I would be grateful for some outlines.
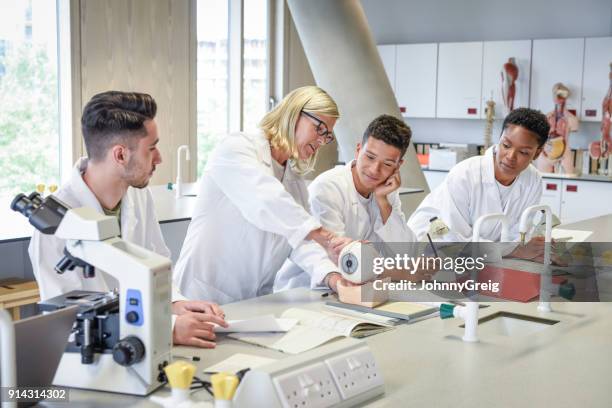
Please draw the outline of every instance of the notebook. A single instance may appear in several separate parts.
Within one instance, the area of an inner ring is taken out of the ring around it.
[[[340,302],[328,301],[325,306],[342,309],[342,313],[346,313],[350,311],[360,314],[366,319],[372,320],[377,317],[379,319],[384,318],[388,319],[386,323],[390,325],[395,325],[412,321],[420,320],[424,317],[430,316],[431,318],[440,308],[412,302],[394,301],[390,301],[373,308],[359,305],[348,304]]]
[[[364,319],[328,312],[320,312],[298,308],[289,308],[280,317],[286,319],[297,319],[298,323],[287,333],[230,333],[229,337],[249,343],[273,349],[290,354],[297,354],[317,347],[334,339],[346,337],[362,338],[393,329],[393,326],[372,322]]]
[[[540,284],[541,278],[540,274],[506,268],[487,266],[478,275],[477,282],[486,282],[490,281],[499,283],[499,291],[495,292],[488,290],[481,290],[479,293],[486,296],[525,303],[538,298],[540,291]],[[561,284],[567,280],[557,276],[553,276],[551,281],[555,284]],[[467,275],[457,281],[469,279]]]

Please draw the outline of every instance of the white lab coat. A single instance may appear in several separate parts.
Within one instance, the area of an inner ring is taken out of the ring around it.
[[[449,242],[467,242],[472,240],[472,226],[480,216],[492,213],[505,213],[509,220],[510,230],[510,238],[515,242],[519,237],[518,227],[521,215],[525,208],[539,203],[542,195],[542,180],[539,172],[533,165],[529,165],[513,182],[506,206],[502,208],[500,193],[494,174],[494,146],[486,151],[484,155],[469,158],[459,163],[452,168],[443,183],[431,192],[423,201],[409,219],[408,224],[420,240],[424,238],[429,229],[430,219],[435,216],[446,222],[450,232],[437,240]],[[483,224],[480,237],[492,241],[499,241],[501,237],[501,224],[498,220]]]
[[[304,181],[287,166],[281,183],[274,175],[270,145],[263,134],[234,133],[225,137],[211,154],[200,182],[198,196],[192,219],[174,273],[175,282],[182,294],[190,298],[206,298],[222,304],[271,293],[276,273],[288,256],[305,269],[316,279],[322,281],[327,273],[337,270],[336,266],[329,260],[324,249],[316,243],[303,240],[311,231],[322,226],[307,212],[308,194]]]
[[[31,239],[29,247],[29,252],[34,274],[38,283],[42,300],[57,296],[73,290],[107,291],[117,287],[118,283],[113,277],[98,270],[93,278],[84,278],[80,268],[60,274],[53,269],[62,256],[66,241],[53,235],[47,235],[35,230]],[[154,209],[154,205],[150,189],[138,189],[129,187],[121,202],[121,235],[124,240],[139,245],[165,257],[170,257],[170,252],[164,242]],[[75,165],[70,180],[53,195],[73,208],[89,206],[103,214],[103,209],[94,194],[83,180],[82,175],[87,165],[87,158],[82,158]],[[174,301],[185,299],[174,289],[172,296]]]
[[[319,175],[308,187],[311,213],[325,228],[341,236],[346,236],[355,240],[366,240],[374,243],[391,242],[416,242],[416,237],[407,224],[401,208],[401,201],[397,190],[391,193],[388,197],[392,210],[387,222],[383,224],[378,205],[373,200],[375,218],[371,220],[367,209],[360,201],[359,194],[355,187],[351,169],[354,163],[353,161],[343,166],[338,166]],[[287,260],[279,272],[274,285],[274,292],[295,287],[314,286],[308,274],[290,260]]]

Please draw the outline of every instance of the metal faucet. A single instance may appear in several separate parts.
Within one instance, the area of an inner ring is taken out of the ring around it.
[[[544,271],[541,275],[540,290],[540,300],[537,310],[543,312],[552,312],[550,300],[552,289],[552,277],[550,268],[551,258],[552,226],[552,212],[549,206],[545,205],[535,205],[526,208],[523,212],[519,224],[519,229],[521,245],[525,245],[525,239],[527,234],[533,226],[531,214],[534,212],[541,211],[545,214],[545,240],[544,263]]]

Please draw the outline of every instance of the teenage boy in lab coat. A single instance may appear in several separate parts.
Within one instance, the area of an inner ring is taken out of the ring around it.
[[[403,157],[410,144],[411,130],[403,121],[389,115],[381,115],[370,123],[364,133],[362,141],[356,147],[355,159],[343,166],[338,166],[319,175],[308,187],[310,208],[313,216],[326,228],[340,236],[345,236],[355,240],[364,240],[372,242],[416,242],[416,236],[407,225],[403,214],[398,190],[401,184],[399,169],[403,162]],[[288,259],[277,275],[274,287],[276,291],[302,286],[310,286],[310,276]],[[341,275],[335,271],[326,276],[327,286],[336,291],[338,281],[342,280]],[[343,280],[343,285],[348,285],[347,281]]]
[[[452,168],[443,183],[428,195],[409,219],[408,224],[419,239],[423,238],[429,229],[430,220],[434,217],[441,219],[449,228],[449,233],[437,239],[448,242],[466,242],[472,240],[472,227],[477,219],[483,215],[493,213],[503,213],[508,217],[511,240],[516,241],[519,237],[518,227],[521,215],[526,208],[540,203],[542,192],[542,178],[532,163],[539,155],[548,137],[549,125],[545,115],[539,111],[527,108],[517,108],[507,115],[503,123],[499,143],[489,148],[483,156],[477,156],[464,160]],[[508,256],[539,261],[543,261],[544,242],[542,237],[536,237],[526,246],[519,246]],[[501,221],[494,221],[483,224],[480,237],[492,241],[499,241],[501,237]]]
[[[150,95],[132,92],[107,91],[94,96],[85,106],[81,121],[84,140],[88,158],[81,158],[74,167],[70,180],[53,195],[74,208],[87,206],[107,215],[115,216],[119,219],[121,235],[126,241],[142,246],[165,257],[170,257],[170,252],[163,239],[155,211],[151,192],[146,188],[156,168],[162,160],[157,146],[159,139],[155,118],[157,106],[155,101]],[[53,235],[44,235],[35,229],[30,243],[29,252],[42,300],[57,296],[73,290],[109,291],[118,284],[111,276],[98,272],[95,277],[86,279],[76,271],[68,271],[61,275],[55,272],[54,267],[63,256],[65,241]],[[173,342],[177,344],[209,348],[215,346],[213,324],[227,326],[222,310],[214,303],[203,301],[188,301],[173,289],[172,313],[176,316],[173,331]]]

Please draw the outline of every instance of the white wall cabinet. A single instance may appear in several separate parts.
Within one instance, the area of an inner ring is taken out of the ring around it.
[[[584,65],[584,70],[582,86],[582,99],[581,120],[588,121],[600,122],[602,117],[602,101],[608,90],[610,85],[609,75],[610,71],[610,63],[612,63],[612,37],[602,37],[600,38],[587,38],[585,42]]]
[[[377,48],[392,89],[395,91],[396,63],[396,45],[378,45]]]
[[[437,103],[437,118],[457,118],[480,119],[480,105],[482,77],[483,42],[465,42],[463,43],[439,43],[438,70]]]
[[[554,110],[554,103],[552,93],[552,88],[555,83],[561,82],[569,88],[571,93],[567,103],[567,108],[571,111],[575,111],[576,116],[580,115],[583,64],[584,52],[584,38],[575,39],[558,39],[534,40],[533,45],[530,102],[531,107],[540,110],[544,113]]]
[[[552,211],[557,217],[561,218],[561,197],[563,185],[563,180],[557,179],[550,179],[546,178],[542,180],[543,188],[540,203],[544,205],[548,205]]]
[[[530,78],[531,62],[531,40],[522,40],[518,41],[490,41],[484,42],[483,49],[482,94],[480,109],[480,117],[485,120],[486,114],[485,110],[487,101],[492,97],[495,103],[495,119],[503,119],[506,114],[502,94],[502,77],[503,65],[507,62],[510,57],[514,57],[519,70],[518,78],[515,83],[516,93],[514,107],[525,107],[529,105]]]
[[[603,182],[563,180],[563,189],[561,195],[561,218],[563,223],[569,223],[612,213],[612,183]]]
[[[440,171],[424,170],[423,173],[428,184],[430,191],[432,191],[436,188],[443,183],[448,173],[448,172],[444,171]]]
[[[411,44],[397,45],[396,55],[395,87],[396,99],[405,117],[426,118],[434,118],[436,114],[436,83],[438,48],[438,43],[428,44]]]

